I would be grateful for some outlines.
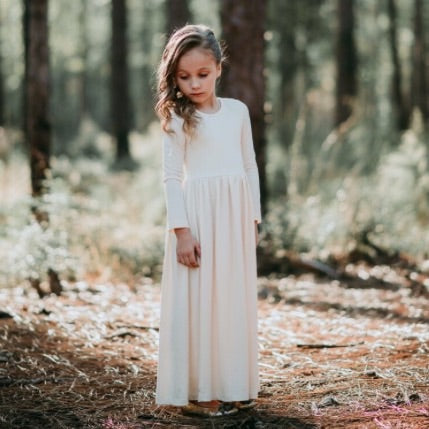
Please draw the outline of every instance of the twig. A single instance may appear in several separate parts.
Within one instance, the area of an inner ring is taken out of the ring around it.
[[[104,337],[106,339],[111,339],[117,337],[121,337],[130,336],[137,337],[141,335],[130,331],[120,331]]]
[[[313,349],[328,348],[335,348],[348,347],[352,347],[358,345],[364,344],[364,341],[362,341],[357,343],[343,344],[319,344],[297,344],[296,346],[300,348],[305,348],[310,349],[315,348]]]
[[[155,326],[137,325],[131,324],[133,325],[120,325],[116,327],[123,328],[130,328],[146,330],[154,330],[158,331],[160,327],[156,326]]]

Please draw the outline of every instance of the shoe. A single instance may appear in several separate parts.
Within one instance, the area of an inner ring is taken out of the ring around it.
[[[242,410],[246,409],[250,409],[255,407],[256,405],[256,401],[249,399],[250,400],[240,401],[236,401],[232,403],[234,407],[235,407],[238,409],[242,409]]]
[[[214,407],[208,407],[199,405],[191,402],[187,405],[182,407],[181,406],[182,414],[191,416],[208,417],[215,417],[230,416],[238,413],[238,409],[231,403],[220,402],[218,406]]]

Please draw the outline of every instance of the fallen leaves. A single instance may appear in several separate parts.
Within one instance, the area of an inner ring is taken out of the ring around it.
[[[94,428],[191,427],[251,427],[339,428],[394,427],[397,421],[406,422],[407,429],[429,427],[429,366],[427,358],[429,350],[429,303],[421,297],[414,296],[404,277],[385,268],[371,268],[371,276],[386,276],[385,280],[401,286],[382,289],[380,283],[372,287],[349,287],[337,280],[322,281],[309,274],[296,277],[260,278],[259,325],[259,355],[261,387],[257,408],[230,419],[204,423],[200,420],[182,416],[176,407],[157,407],[154,403],[157,358],[160,288],[146,281],[133,289],[123,284],[65,284],[62,297],[50,295],[40,300],[34,291],[17,288],[0,291],[4,311],[13,317],[0,320],[0,426],[7,428]]]

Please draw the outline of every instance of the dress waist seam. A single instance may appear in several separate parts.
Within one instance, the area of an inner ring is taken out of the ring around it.
[[[205,179],[209,178],[230,177],[244,177],[247,175],[246,174],[243,170],[242,172],[226,173],[217,174],[205,175],[189,175],[189,174],[185,176],[184,181],[190,180]]]

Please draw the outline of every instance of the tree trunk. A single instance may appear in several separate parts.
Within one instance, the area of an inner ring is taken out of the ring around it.
[[[25,0],[23,20],[24,28],[25,65],[24,86],[24,122],[26,141],[28,145],[30,156],[32,195],[37,198],[43,195],[48,189],[46,182],[50,165],[51,139],[51,127],[49,111],[49,95],[50,89],[49,56],[48,19],[48,0]],[[59,295],[61,291],[61,283],[55,270],[49,269],[49,280],[51,291]],[[33,209],[33,213],[42,226],[47,226],[49,219],[47,212],[35,205]],[[39,279],[34,282],[30,280],[36,287]]]
[[[223,38],[226,42],[228,63],[224,68],[221,79],[221,91],[223,95],[241,100],[248,106],[252,123],[253,138],[260,178],[262,212],[266,212],[267,195],[266,174],[265,168],[266,160],[265,117],[264,111],[265,93],[264,58],[265,45],[264,40],[266,9],[266,0],[221,0],[221,21],[223,33]]]
[[[131,113],[130,105],[127,58],[128,54],[127,32],[127,19],[126,0],[112,0],[112,7],[111,11],[112,27],[111,58],[111,108],[113,132],[116,143],[116,160],[117,164],[126,165],[131,158],[129,148],[130,111]]]
[[[138,74],[138,78],[141,83],[139,94],[140,103],[139,104],[140,109],[137,122],[139,131],[145,133],[152,122],[157,119],[153,107],[153,95],[154,79],[153,64],[149,61],[144,61]],[[138,35],[138,39],[140,42],[140,49],[145,53],[145,57],[149,58],[153,49],[153,44],[152,40],[153,34],[156,30],[154,22],[157,22],[157,15],[158,11],[156,6],[149,3],[144,3],[142,24]]]
[[[1,43],[0,46],[0,127],[3,127],[5,124],[4,99],[4,84],[3,67],[1,47]]]
[[[4,103],[4,84],[3,63],[2,40],[0,40],[0,127],[3,127],[5,124]],[[2,28],[3,24],[3,12],[0,8],[0,28]]]
[[[88,36],[87,19],[88,9],[87,0],[81,0],[80,23],[80,44],[79,48],[82,61],[82,69],[80,75],[80,121],[85,118],[88,114],[89,107],[88,96],[88,87],[87,77],[88,55]]]
[[[170,35],[174,30],[179,28],[191,21],[191,13],[189,7],[188,0],[166,0],[165,6],[166,10],[166,29],[167,35]]]
[[[413,109],[417,107],[420,111],[425,125],[428,126],[429,120],[429,98],[428,83],[427,79],[428,73],[426,61],[425,37],[423,24],[424,14],[424,2],[421,0],[415,0],[414,7],[414,30],[413,61],[411,89],[411,104]]]
[[[389,38],[393,69],[392,84],[392,97],[393,107],[395,114],[395,121],[397,128],[401,131],[406,129],[408,125],[408,118],[409,116],[406,102],[403,95],[402,86],[402,76],[398,52],[398,48],[397,43],[398,43],[397,32],[397,12],[395,0],[388,0],[389,30]]]
[[[28,62],[29,48],[29,8],[30,0],[23,0],[22,29],[22,33],[24,49],[24,73],[23,80],[22,103],[22,127],[24,135],[27,136],[27,99],[28,77],[28,68],[29,60]],[[26,141],[26,142],[28,146],[28,142]],[[27,148],[29,151],[29,146]]]
[[[31,180],[33,196],[41,196],[46,190],[46,184],[47,172],[50,167],[50,155],[51,127],[49,111],[49,58],[48,35],[48,0],[25,0],[24,22],[26,26],[25,31],[25,75],[26,79],[25,86],[25,123],[26,139],[30,154]]]
[[[273,127],[277,130],[279,140],[285,152],[286,164],[284,168],[276,174],[274,185],[271,190],[273,196],[278,195],[287,196],[289,191],[290,173],[291,169],[289,163],[291,158],[288,154],[293,141],[298,111],[296,100],[296,96],[295,79],[299,64],[298,52],[295,39],[298,28],[298,16],[299,0],[292,0],[285,2],[271,2],[269,5],[269,15],[268,20],[274,31],[279,35],[278,46],[278,56],[277,65],[280,75],[278,91],[273,100]]]
[[[337,0],[337,16],[338,22],[336,55],[337,71],[336,103],[335,122],[337,126],[346,120],[352,113],[354,100],[357,93],[357,56],[356,47],[354,39],[354,0]]]

